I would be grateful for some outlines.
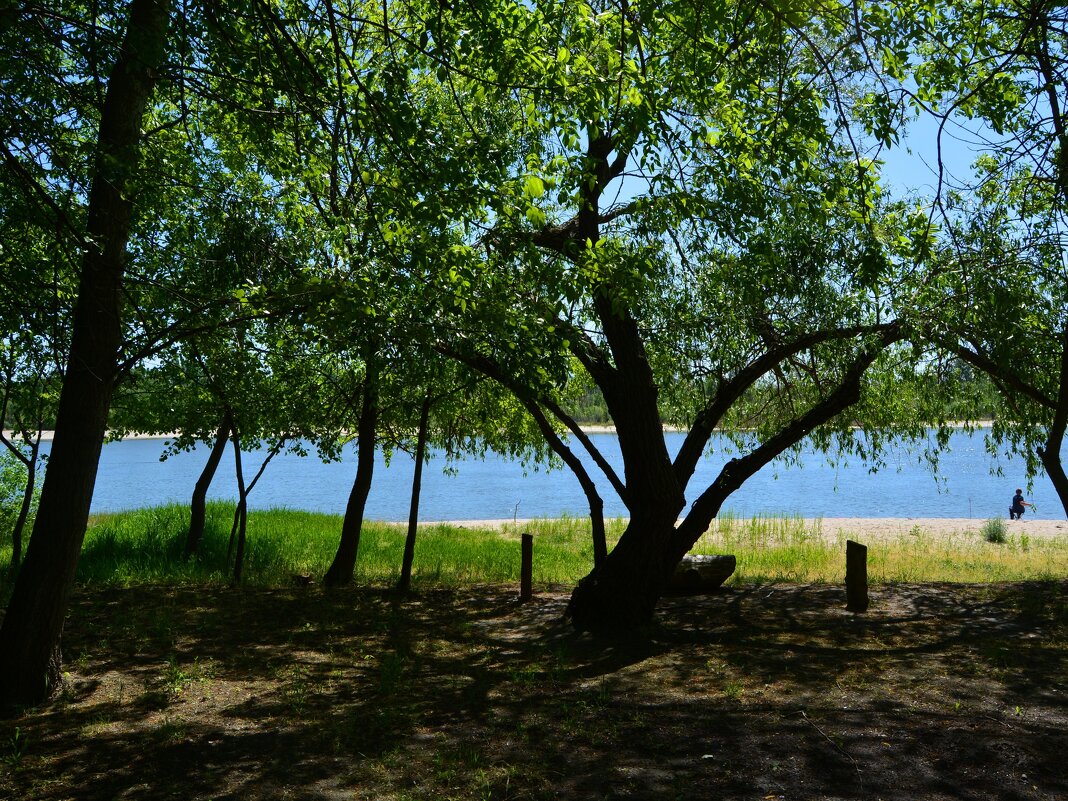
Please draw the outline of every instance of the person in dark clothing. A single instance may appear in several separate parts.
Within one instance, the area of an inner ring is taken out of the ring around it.
[[[1021,519],[1026,507],[1034,505],[1025,501],[1022,494],[1022,489],[1017,488],[1010,507],[1010,519]]]

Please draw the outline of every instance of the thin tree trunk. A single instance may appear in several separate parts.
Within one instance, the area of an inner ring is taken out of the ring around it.
[[[229,568],[236,538],[241,525],[241,520],[245,516],[244,511],[246,507],[247,492],[243,476],[240,437],[235,428],[232,437],[235,459],[235,472],[239,496],[228,543],[226,563]],[[237,582],[240,571],[238,560],[243,557],[243,542],[238,545],[238,555],[234,563],[234,583]]]
[[[550,447],[569,467],[577,478],[589,504],[595,568],[603,565],[608,556],[603,510],[603,501],[598,492],[596,485],[580,460],[561,440],[536,402],[524,400],[524,406],[532,416]]]
[[[247,497],[240,499],[238,506],[235,519],[235,524],[237,531],[237,547],[232,578],[232,585],[237,586],[241,581],[246,544],[247,526]]]
[[[37,438],[31,445],[31,451],[24,463],[27,473],[23,496],[18,517],[12,531],[12,552],[10,564],[13,570],[18,570],[21,562],[23,543],[23,534],[32,506],[34,493],[36,488],[37,465],[40,446],[40,431]]]
[[[233,585],[240,583],[243,567],[243,561],[246,550],[246,541],[248,510],[248,497],[264,473],[271,460],[282,450],[288,436],[283,436],[271,449],[261,464],[251,482],[244,484],[239,450],[236,458],[240,500],[235,515],[234,528],[237,532],[237,552],[234,564]],[[231,538],[232,545],[234,533],[232,528]]]
[[[185,547],[185,555],[188,559],[196,552],[203,535],[206,523],[206,496],[211,483],[220,463],[228,441],[231,428],[231,414],[227,411],[223,422],[219,428],[207,462],[195,485],[190,505],[191,513],[190,524]]]
[[[345,586],[353,582],[366,501],[371,487],[374,465],[378,408],[373,376],[369,373],[364,390],[363,401],[358,428],[358,462],[355,480],[347,503],[338,550],[332,563],[324,577],[324,584],[328,586]]]
[[[61,676],[60,640],[70,592],[85,532],[116,374],[121,332],[121,299],[125,257],[132,216],[131,179],[138,166],[142,122],[166,47],[170,8],[168,0],[132,0],[126,34],[110,75],[100,120],[97,157],[88,202],[86,240],[95,244],[83,256],[69,357],[58,406],[56,432],[35,524],[0,632],[0,711],[7,712],[43,701],[58,686]]]
[[[407,593],[410,588],[418,521],[418,514],[421,486],[421,479],[427,439],[431,399],[427,395],[422,404],[419,423],[408,527],[404,549],[401,572],[397,587],[400,592]]]

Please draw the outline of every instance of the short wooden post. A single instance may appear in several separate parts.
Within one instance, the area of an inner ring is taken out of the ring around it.
[[[532,534],[526,533],[521,534],[521,575],[520,600],[524,602],[532,599],[532,566],[533,538]]]
[[[863,612],[867,610],[869,603],[867,581],[867,546],[847,539],[846,548],[846,574],[847,610],[854,612]]]

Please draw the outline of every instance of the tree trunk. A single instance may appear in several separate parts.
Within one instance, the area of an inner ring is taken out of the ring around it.
[[[15,522],[15,527],[11,532],[11,570],[17,570],[22,563],[22,531],[26,529],[26,522],[30,517],[30,510],[33,506],[33,491],[36,487],[37,481],[37,451],[42,440],[38,439],[33,445],[33,449],[29,459],[26,463],[26,486],[22,491],[22,504],[18,510],[18,518]]]
[[[525,407],[532,416],[553,452],[559,456],[572,471],[578,480],[589,504],[594,556],[594,567],[602,566],[607,558],[607,548],[603,508],[603,501],[598,492],[596,485],[580,460],[563,442],[553,429],[537,402],[531,401],[523,401]]]
[[[676,521],[686,502],[667,451],[658,409],[656,387],[635,323],[629,316],[617,317],[609,304],[601,303],[598,310],[606,329],[612,331],[613,350],[618,372],[599,383],[616,426],[625,468],[627,497],[632,519],[614,549],[575,587],[566,613],[579,630],[606,631],[634,630],[650,623],[657,604],[681,555],[674,556],[671,547]]]
[[[1038,455],[1047,474],[1053,484],[1066,515],[1068,517],[1068,478],[1060,458],[1059,442],[1054,444],[1047,441],[1046,446],[1038,449]]]
[[[235,513],[235,526],[237,533],[237,547],[231,584],[236,587],[241,581],[245,553],[247,530],[247,496],[240,499]]]
[[[419,423],[408,528],[405,543],[400,577],[397,586],[398,591],[407,593],[410,588],[418,521],[418,512],[421,487],[421,478],[426,448],[431,401],[428,395],[424,400],[422,405]]]
[[[227,550],[227,565],[229,566],[236,536],[237,542],[237,551],[234,561],[232,583],[236,585],[240,579],[242,563],[244,555],[244,543],[247,515],[247,489],[243,475],[240,439],[238,433],[235,428],[232,439],[235,456],[235,472],[238,490],[238,502],[236,507]]]
[[[202,538],[206,523],[206,498],[208,490],[224,453],[231,429],[231,415],[227,411],[224,421],[220,426],[206,465],[196,483],[190,504],[191,518],[185,549],[185,555],[188,559],[195,553]]]
[[[283,449],[288,436],[282,436],[270,450],[252,480],[246,484],[243,473],[240,441],[231,417],[231,425],[235,454],[235,467],[239,496],[227,550],[227,566],[229,563],[236,535],[237,545],[232,582],[236,586],[241,581],[246,544],[248,509],[248,497],[264,473],[271,460]]]
[[[18,517],[12,531],[12,552],[10,564],[12,569],[17,571],[21,563],[23,539],[23,533],[33,501],[34,492],[36,487],[37,463],[40,445],[40,433],[32,445],[29,457],[24,463],[27,471],[26,483]]]
[[[55,436],[33,533],[0,632],[0,710],[7,712],[43,701],[60,681],[60,637],[87,522],[116,372],[121,333],[122,278],[132,213],[130,179],[138,167],[142,120],[164,56],[169,18],[169,0],[132,0],[126,34],[111,74],[101,114],[96,162],[88,204],[86,240],[95,244],[83,257],[69,356],[59,402]]]
[[[328,586],[345,586],[353,582],[366,501],[370,491],[374,465],[378,408],[373,376],[369,373],[364,390],[363,401],[358,428],[358,462],[355,480],[348,499],[338,550],[332,563],[324,577],[324,584]]]
[[[674,513],[657,517],[644,516],[632,518],[616,546],[601,565],[580,581],[572,593],[566,614],[577,629],[599,632],[632,631],[651,623],[656,605],[668,584],[677,560],[669,557]]]
[[[1068,426],[1068,324],[1061,331],[1061,360],[1059,376],[1058,393],[1054,416],[1048,429],[1045,446],[1036,449],[1041,461],[1058,495],[1067,516],[1068,514],[1068,477],[1065,473],[1060,456],[1065,433]]]

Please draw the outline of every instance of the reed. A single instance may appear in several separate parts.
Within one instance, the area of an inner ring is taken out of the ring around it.
[[[228,581],[225,560],[233,509],[230,503],[213,503],[208,506],[207,526],[199,554],[187,561],[182,555],[188,522],[188,508],[174,505],[96,516],[91,520],[78,569],[78,581],[85,584],[192,583],[222,584]],[[487,528],[440,524],[420,526],[413,580],[418,584],[454,585],[519,581],[520,533],[534,534],[534,580],[542,585],[573,583],[586,574],[594,564],[589,522],[584,518],[562,518]],[[870,582],[986,582],[1060,578],[1068,574],[1068,537],[1043,538],[1009,535],[1004,543],[988,543],[979,532],[934,537],[918,528],[906,536],[870,543],[868,573]],[[724,514],[692,549],[697,553],[733,553],[739,564],[730,584],[778,582],[833,583],[844,581],[846,533],[827,536],[819,523],[792,516],[764,516],[746,519]],[[244,581],[255,586],[277,586],[292,582],[295,576],[321,577],[333,558],[341,528],[340,516],[284,509],[250,511]],[[368,522],[362,532],[356,578],[361,583],[390,584],[398,577],[405,533],[403,524]],[[624,531],[626,520],[607,520],[607,536],[610,548]],[[10,587],[10,574],[0,573],[0,600]],[[7,563],[10,544],[0,547],[0,565]]]

